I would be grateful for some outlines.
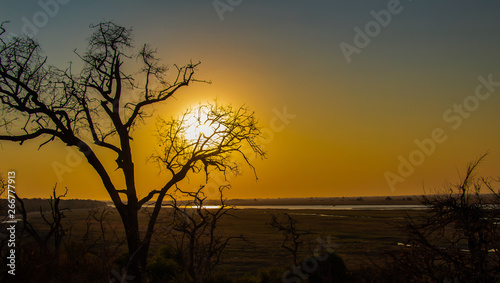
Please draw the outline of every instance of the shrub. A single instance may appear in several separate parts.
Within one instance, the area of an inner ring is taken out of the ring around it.
[[[337,282],[341,283],[346,282],[350,282],[346,266],[342,258],[338,255],[334,253],[328,253],[327,259],[323,261],[318,261],[318,268],[314,272],[310,273],[308,280],[311,283],[316,283]]]

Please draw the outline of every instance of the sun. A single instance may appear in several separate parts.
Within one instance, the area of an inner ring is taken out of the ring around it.
[[[208,139],[215,141],[223,130],[223,126],[219,123],[207,113],[207,109],[203,108],[199,108],[189,113],[184,122],[184,136],[188,141],[195,142],[199,140],[202,141]]]

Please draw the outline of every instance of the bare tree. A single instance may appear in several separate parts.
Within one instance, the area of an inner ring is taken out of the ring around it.
[[[187,201],[178,201],[179,196],[169,195],[171,199],[172,217],[171,233],[175,239],[178,252],[182,255],[183,266],[191,278],[199,282],[203,282],[203,278],[210,275],[214,269],[219,264],[223,252],[231,239],[243,239],[243,235],[224,237],[217,228],[222,218],[229,215],[231,208],[225,204],[225,200],[223,197],[223,190],[229,188],[226,186],[219,187],[219,202],[215,208],[207,208],[205,204],[207,198],[203,192],[203,185],[196,192],[187,192],[177,189],[181,194],[181,198],[188,197]]]
[[[500,195],[495,193],[494,186],[499,180],[476,177],[475,170],[485,156],[483,156],[469,165],[460,183],[449,189],[448,193],[441,193],[430,196],[423,196],[421,202],[429,209],[422,217],[416,219],[408,217],[407,222],[402,228],[409,237],[405,253],[393,256],[398,265],[405,267],[408,273],[413,273],[416,278],[438,282],[459,280],[459,282],[497,282],[500,278],[500,232],[497,221],[500,217]],[[489,190],[487,193],[481,192],[485,189]]]
[[[293,262],[296,266],[298,263],[298,253],[299,247],[304,243],[299,239],[302,233],[299,233],[296,227],[297,220],[291,217],[288,213],[284,213],[284,214],[280,216],[272,215],[270,225],[274,228],[281,232],[284,236],[283,241],[281,246],[292,254]]]
[[[18,209],[22,217],[23,228],[32,238],[36,240],[41,252],[44,253],[48,251],[48,243],[51,238],[53,238],[56,258],[59,258],[60,249],[63,239],[66,233],[66,230],[63,226],[62,220],[66,217],[65,211],[70,211],[69,207],[60,209],[59,205],[62,197],[66,196],[68,190],[66,187],[65,193],[61,195],[57,195],[57,183],[53,188],[53,192],[48,201],[50,209],[50,217],[46,217],[41,205],[39,210],[41,218],[48,227],[48,231],[45,235],[41,235],[39,230],[35,229],[28,217],[28,213],[25,207],[23,199],[18,196],[17,193],[14,193],[15,198],[19,204]]]
[[[75,73],[71,65],[65,69],[48,65],[39,45],[34,39],[16,37],[9,40],[5,39],[5,24],[0,25],[0,109],[4,118],[0,139],[22,143],[30,139],[45,138],[40,146],[57,139],[66,145],[77,147],[98,175],[121,217],[125,229],[130,259],[129,271],[135,275],[137,283],[141,281],[141,274],[146,264],[151,238],[162,202],[168,190],[185,178],[189,171],[198,172],[202,170],[208,175],[211,170],[236,170],[237,166],[229,159],[232,154],[239,153],[248,161],[247,154],[240,148],[245,143],[258,155],[264,154],[254,140],[259,134],[253,114],[244,108],[234,111],[229,108],[216,107],[210,114],[218,133],[208,136],[202,135],[198,142],[186,140],[179,136],[185,127],[179,119],[168,122],[159,128],[164,152],[163,158],[170,175],[165,177],[164,185],[152,190],[140,200],[137,193],[144,188],[137,188],[131,140],[134,126],[148,116],[148,107],[166,101],[184,87],[195,81],[194,74],[199,63],[190,63],[181,67],[175,66],[175,74],[170,80],[165,77],[167,69],[156,56],[156,50],[144,44],[135,56],[132,51],[132,39],[131,30],[108,21],[90,27],[95,30],[89,39],[87,50],[82,54],[77,53],[84,66],[81,72]],[[101,155],[97,155],[97,147],[112,152],[116,155],[116,164],[121,173],[126,187],[123,191],[117,188],[109,172],[117,168],[105,168]],[[138,212],[145,203],[152,200],[156,202],[144,235],[140,235]],[[129,72],[126,64],[137,59],[142,66],[139,72]]]

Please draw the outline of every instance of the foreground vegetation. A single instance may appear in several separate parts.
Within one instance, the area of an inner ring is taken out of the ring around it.
[[[417,210],[405,211],[389,210],[385,211],[361,210],[342,211],[334,210],[300,210],[294,211],[259,209],[231,210],[233,216],[222,220],[218,228],[228,237],[235,237],[242,234],[245,238],[233,240],[225,250],[220,264],[212,276],[214,282],[282,282],[283,275],[293,263],[293,259],[289,252],[281,247],[283,236],[270,226],[271,215],[282,215],[286,212],[296,220],[300,238],[303,242],[298,253],[299,264],[314,253],[314,249],[320,245],[320,241],[330,243],[336,254],[344,261],[349,279],[354,282],[398,282],[398,278],[407,273],[401,273],[404,266],[394,264],[397,258],[391,256],[415,253],[412,247],[402,246],[408,242],[408,236],[398,228],[406,223],[405,217],[419,218],[425,216],[426,212]],[[123,245],[124,239],[120,238],[123,228],[116,210],[110,208],[94,210],[72,210],[64,220],[65,227],[70,227],[58,259],[52,251],[41,251],[27,234],[22,239],[16,279],[26,282],[108,282],[121,279],[123,265],[126,261],[126,250]],[[149,264],[149,282],[174,282],[175,274],[180,273],[182,268],[174,249],[175,241],[167,230],[159,231],[155,237]],[[43,218],[34,215],[32,220],[38,227],[43,228]],[[166,209],[162,219],[166,222],[170,220]],[[5,255],[5,245],[2,254],[4,259]],[[147,217],[147,213],[143,212],[142,217]]]
[[[69,228],[58,260],[51,251],[41,251],[28,235],[24,234],[20,241],[23,247],[20,251],[17,280],[22,278],[24,282],[52,282],[64,282],[69,279],[73,282],[109,282],[113,277],[112,269],[121,274],[124,250],[120,220],[115,210],[109,208],[100,210],[73,210],[64,220],[64,226]],[[320,245],[319,239],[331,243],[334,250],[345,262],[348,269],[353,273],[378,260],[379,256],[389,249],[398,250],[397,243],[403,241],[401,233],[391,226],[395,223],[401,223],[404,211],[321,211],[301,210],[288,212],[296,220],[300,238],[304,242],[297,253],[299,261],[312,255],[314,248]],[[233,217],[224,218],[217,227],[228,237],[245,236],[229,242],[215,276],[225,275],[230,278],[246,278],[247,282],[261,282],[263,278],[273,278],[281,283],[281,277],[293,261],[290,253],[281,247],[283,236],[270,226],[271,215],[282,215],[287,210],[259,210],[231,210]],[[168,271],[174,274],[180,270],[180,265],[172,248],[177,246],[171,232],[163,230],[158,232],[152,246],[153,254],[150,259],[151,282],[160,282],[153,279],[166,278]],[[43,229],[43,218],[34,215],[32,219],[35,226]],[[169,210],[165,210],[163,221],[170,221]],[[411,215],[419,214],[417,211],[409,211]],[[147,218],[146,210],[141,216]],[[104,221],[100,222],[102,215]]]
[[[500,278],[500,234],[497,226],[500,215],[500,195],[495,193],[498,180],[476,177],[474,172],[481,159],[469,165],[461,182],[444,193],[420,197],[420,202],[427,207],[421,210],[297,210],[275,209],[232,209],[225,205],[222,188],[220,192],[219,207],[209,209],[203,206],[207,201],[202,188],[194,192],[179,192],[192,201],[180,203],[173,197],[168,208],[162,209],[151,245],[151,252],[142,282],[357,282],[498,282]],[[16,276],[7,274],[10,250],[9,235],[2,234],[0,245],[1,256],[2,282],[129,282],[135,279],[128,272],[129,257],[123,225],[117,209],[91,201],[63,201],[54,188],[53,195],[46,201],[48,209],[39,208],[39,212],[28,211],[25,204],[34,202],[17,198],[21,220],[16,226]],[[140,221],[148,221],[153,209],[146,207],[140,211]],[[6,215],[6,203],[5,199],[2,203],[2,215]],[[8,223],[2,222],[1,232],[7,231]]]

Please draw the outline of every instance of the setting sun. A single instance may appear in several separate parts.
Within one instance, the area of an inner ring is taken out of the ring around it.
[[[218,117],[211,112],[209,107],[205,106],[201,106],[185,114],[183,123],[184,125],[184,137],[190,142],[205,141],[209,140],[212,142],[217,142],[221,137],[225,131],[226,127],[217,120],[221,117]]]
[[[195,141],[201,138],[205,138],[209,137],[214,134],[216,128],[212,124],[208,119],[207,114],[201,111],[197,111],[189,116],[185,122],[185,138],[191,141]]]

